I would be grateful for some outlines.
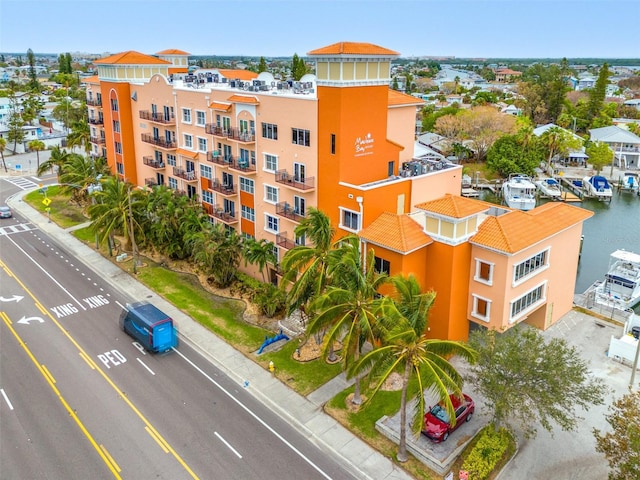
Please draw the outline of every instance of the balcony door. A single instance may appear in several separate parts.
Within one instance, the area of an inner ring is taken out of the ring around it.
[[[294,163],[294,178],[296,182],[304,183],[306,175],[305,174],[305,165],[303,164],[298,163]]]

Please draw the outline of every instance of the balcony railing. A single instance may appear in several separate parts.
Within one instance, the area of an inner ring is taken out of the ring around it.
[[[180,167],[173,167],[173,175],[177,177],[181,178],[189,182],[195,182],[197,179],[195,171],[188,171]]]
[[[240,157],[241,158],[235,157],[231,157],[230,168],[240,171],[244,173],[256,173],[256,166],[255,162],[253,163],[248,159]]]
[[[233,155],[224,155],[216,151],[211,151],[207,153],[207,160],[213,163],[223,166],[230,166],[234,159]]]
[[[90,142],[96,144],[100,145],[104,145],[106,140],[102,137],[90,137]]]
[[[147,187],[151,187],[151,188],[159,185],[156,178],[145,178],[145,184]]]
[[[103,105],[102,104],[101,99],[87,99],[86,101],[86,105],[89,106],[99,107]]]
[[[99,118],[89,118],[88,123],[94,125],[103,125],[104,123],[104,121],[102,117],[97,117]]]
[[[237,128],[233,127],[225,128],[216,124],[205,124],[205,132],[212,135],[226,138],[246,143],[250,143],[255,142],[255,132],[245,130],[241,130]]]
[[[304,212],[300,212],[298,208],[296,208],[292,205],[286,202],[281,202],[276,204],[276,214],[284,217],[299,223],[303,219],[305,218]]]
[[[226,130],[223,130],[223,128],[215,124],[207,123],[209,124],[205,124],[205,133],[213,135],[226,137]]]
[[[236,185],[232,184],[226,184],[221,182],[217,179],[212,179],[214,180],[209,180],[209,189],[222,194],[222,195],[229,196],[236,195],[237,191]]]
[[[219,205],[215,205],[212,210],[212,214],[211,212],[210,215],[223,221],[224,223],[231,224],[237,223],[238,221],[235,211],[226,211],[221,207]]]
[[[160,161],[155,158],[151,156],[144,156],[143,159],[143,163],[144,165],[149,166],[155,169],[164,169],[166,164],[162,161]]]
[[[296,245],[294,241],[294,240],[287,238],[287,232],[281,232],[283,233],[276,234],[276,242],[277,246],[279,246],[289,250],[295,247]]]
[[[275,174],[275,181],[278,183],[283,184],[296,189],[305,191],[315,189],[315,177],[303,177],[289,174],[286,170],[278,170]]]
[[[143,142],[149,143],[162,148],[169,149],[176,149],[177,147],[176,142],[172,141],[168,141],[164,138],[159,137],[155,137],[150,134],[143,133],[141,136]]]
[[[150,111],[139,111],[139,115],[141,119],[163,124],[175,124],[175,115],[166,115],[163,113],[154,112]]]

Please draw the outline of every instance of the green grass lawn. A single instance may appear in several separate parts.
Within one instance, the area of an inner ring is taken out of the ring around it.
[[[70,196],[60,194],[60,186],[49,186],[46,191],[46,194],[39,189],[33,191],[24,196],[24,201],[44,215],[49,215],[51,220],[63,228],[68,228],[88,221],[88,218],[84,216],[82,209],[74,204],[70,203]],[[51,202],[48,207],[42,202],[47,197]],[[49,214],[47,213],[46,208],[50,208]]]

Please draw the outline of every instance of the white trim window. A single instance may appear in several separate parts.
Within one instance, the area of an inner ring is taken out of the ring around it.
[[[183,136],[184,140],[184,147],[190,149],[194,148],[193,147],[193,139],[192,135],[188,134],[184,134]]]
[[[269,203],[276,204],[278,201],[279,193],[279,189],[276,187],[269,185],[265,184],[264,187],[264,201]]]
[[[265,153],[264,156],[264,170],[270,172],[276,172],[278,168],[278,157],[275,155]]]
[[[476,267],[475,269],[474,280],[481,283],[491,286],[493,281],[493,276],[495,263],[489,262],[476,258],[475,261]]]
[[[204,126],[206,123],[206,112],[197,110],[196,113],[196,125],[200,126]]]
[[[191,124],[192,120],[191,119],[191,109],[186,108],[182,108],[182,123],[186,123]]]
[[[198,151],[205,153],[207,152],[207,138],[197,137],[198,145]]]
[[[255,209],[244,205],[241,205],[241,217],[252,222],[255,222]]]
[[[247,193],[252,194],[254,194],[255,189],[253,180],[243,177],[239,177],[239,182],[240,190]]]
[[[350,231],[356,233],[360,230],[360,216],[359,212],[354,211],[340,207],[340,221],[339,228]]]
[[[489,322],[490,320],[491,300],[482,297],[472,293],[473,301],[473,306],[471,316],[475,318],[485,322]]]
[[[549,248],[543,251],[514,266],[513,277],[513,285],[519,283],[532,276],[543,269],[548,268],[549,262]]]
[[[520,297],[510,302],[510,317],[509,322],[513,323],[520,319],[546,301],[546,282],[545,282],[535,287]]]
[[[200,164],[200,176],[203,178],[209,179],[213,179],[213,174],[212,167],[208,165],[202,164]]]
[[[265,214],[265,230],[271,233],[275,234],[279,233],[279,219],[278,217],[267,214]]]
[[[275,140],[279,139],[278,138],[277,124],[273,124],[262,122],[262,137]]]
[[[207,190],[202,190],[202,200],[203,202],[208,204],[213,205],[213,193]]]

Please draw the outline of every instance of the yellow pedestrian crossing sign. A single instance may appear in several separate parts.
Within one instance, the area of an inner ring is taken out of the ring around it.
[[[45,206],[49,206],[51,203],[52,202],[50,198],[47,197],[43,199],[42,202]]]

